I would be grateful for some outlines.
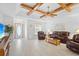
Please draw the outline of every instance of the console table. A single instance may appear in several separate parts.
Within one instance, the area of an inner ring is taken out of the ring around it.
[[[3,40],[0,42],[0,56],[7,56],[9,53],[10,41],[10,37],[9,36],[5,36],[1,39]]]

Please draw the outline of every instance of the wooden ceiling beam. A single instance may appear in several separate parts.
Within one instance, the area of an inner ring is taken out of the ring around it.
[[[46,16],[55,16],[57,14],[53,14],[46,12],[45,12],[41,10],[36,9],[38,10],[34,11],[40,14],[42,14]]]
[[[20,4],[22,8],[30,10],[34,9],[33,8],[29,6],[25,3],[22,3]]]
[[[64,9],[62,7],[58,7],[58,8],[50,12],[50,13],[54,14],[52,13],[56,13],[62,11]],[[69,7],[71,7],[75,4],[71,3],[68,3],[70,4],[66,4],[68,8]]]
[[[23,3],[22,5],[21,3],[22,8],[30,10],[34,9],[33,8],[29,6],[28,5]],[[35,12],[42,14],[46,14],[47,13],[41,10],[36,9]]]
[[[62,11],[63,9],[64,8],[60,7],[54,10],[49,13],[45,12],[46,11],[38,10],[37,7],[34,11],[40,14],[42,14],[46,16],[55,16],[57,13],[58,12]],[[24,8],[32,11],[35,7],[32,7],[26,4],[27,3],[23,3],[20,5]],[[68,7],[72,7],[74,5],[71,3],[65,5]]]
[[[34,11],[32,10],[36,10],[35,9],[39,4],[40,3],[36,3],[31,10],[30,9],[28,13],[26,14],[29,15]]]
[[[62,8],[69,12],[71,11],[71,7],[68,7],[66,4],[62,3],[58,3]]]
[[[36,9],[40,7],[43,3],[36,3],[33,8],[33,9],[37,10]]]
[[[36,9],[35,12],[46,15],[47,16],[49,16],[53,14],[48,14],[48,13],[41,10]],[[26,9],[31,10],[33,10],[33,7],[31,7],[26,4],[22,3],[21,6]]]
[[[57,12],[59,12],[63,10],[63,8],[61,7],[58,8],[52,11],[47,15],[52,16],[57,16]],[[69,3],[65,5],[67,5],[67,7],[71,7],[75,4],[71,3]]]
[[[49,16],[57,16],[57,12],[59,12],[63,10],[63,9],[64,8],[60,7],[58,8],[53,11],[48,13],[46,11],[45,13],[43,12],[44,15]],[[67,5],[67,7],[71,7],[75,4],[71,3],[69,3],[65,5]],[[37,10],[41,12],[43,11]]]
[[[44,3],[36,3],[33,7],[33,9],[28,11],[30,12],[27,13],[27,15],[33,14],[31,13],[34,11],[42,5]]]

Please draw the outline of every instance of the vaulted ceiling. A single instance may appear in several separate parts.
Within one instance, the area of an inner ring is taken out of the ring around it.
[[[9,16],[13,17],[14,15],[14,17],[18,16],[28,18],[26,17],[30,18],[34,19],[32,18],[37,19],[41,18],[39,19],[43,18],[41,19],[46,18],[50,18],[48,17],[52,18],[50,17],[55,18],[60,18],[68,16],[79,16],[79,12],[78,14],[79,10],[79,3],[73,3],[75,4],[69,3],[59,3],[61,4],[57,3],[9,3],[11,4],[7,3],[2,3],[4,4],[0,4],[0,13],[3,13]],[[49,11],[48,9],[49,7]]]
[[[79,4],[77,3],[19,3],[18,5],[17,3],[16,9],[17,7],[16,12],[16,16],[18,16],[27,18],[31,18],[34,19],[32,18],[37,19],[50,18],[60,18],[72,15],[77,14],[78,14],[79,8]]]

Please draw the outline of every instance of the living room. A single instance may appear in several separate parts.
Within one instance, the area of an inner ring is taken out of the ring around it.
[[[24,3],[26,5],[22,5],[22,3],[3,3],[1,4],[0,5],[0,17],[1,17],[0,21],[1,25],[4,24],[4,25],[8,25],[13,27],[13,33],[11,35],[10,40],[11,38],[10,43],[10,47],[9,51],[8,56],[78,56],[79,54],[76,52],[79,52],[79,43],[78,45],[79,41],[79,35],[77,35],[79,32],[79,25],[78,21],[79,23],[78,17],[79,5],[78,3],[74,4],[76,3],[66,3],[71,6],[66,7],[66,9],[60,5],[67,5],[63,3],[59,4],[57,3],[38,3],[38,6],[40,4],[41,4],[40,8],[38,8],[38,7],[33,10],[31,10],[31,8],[30,7],[34,7],[33,6],[37,4],[37,3]],[[61,12],[59,9],[57,12],[55,16],[54,16],[49,15],[51,16],[48,15],[52,13],[48,13],[52,10],[53,7],[53,10],[57,8],[60,8],[58,7],[62,7],[61,10],[62,8]],[[38,10],[37,9],[45,11],[47,11],[46,13],[42,13],[43,15],[39,14],[42,12],[39,13],[34,11]],[[31,14],[32,15],[27,15],[29,12],[30,10]],[[75,50],[75,52],[70,49],[70,47],[74,49],[72,50]],[[76,36],[74,39],[74,35],[76,34]],[[3,56],[5,54],[1,52]],[[29,7],[28,8],[27,5],[29,6],[31,6]],[[40,34],[37,32],[41,32]],[[4,46],[2,45],[0,45],[0,46]],[[62,39],[63,37],[64,39]],[[72,38],[72,42],[71,40]],[[77,42],[76,40],[77,38]],[[65,35],[65,38],[64,37]],[[73,41],[74,40],[76,41]]]

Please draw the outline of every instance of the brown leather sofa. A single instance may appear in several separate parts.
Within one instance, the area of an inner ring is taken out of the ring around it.
[[[73,36],[73,39],[67,41],[66,47],[75,52],[79,53],[79,34],[77,34]]]
[[[38,34],[38,39],[40,40],[44,40],[46,35],[43,31],[39,31]]]
[[[53,33],[49,35],[49,37],[54,38],[60,39],[61,43],[66,43],[68,39],[68,37],[70,33],[65,31],[54,31]]]

